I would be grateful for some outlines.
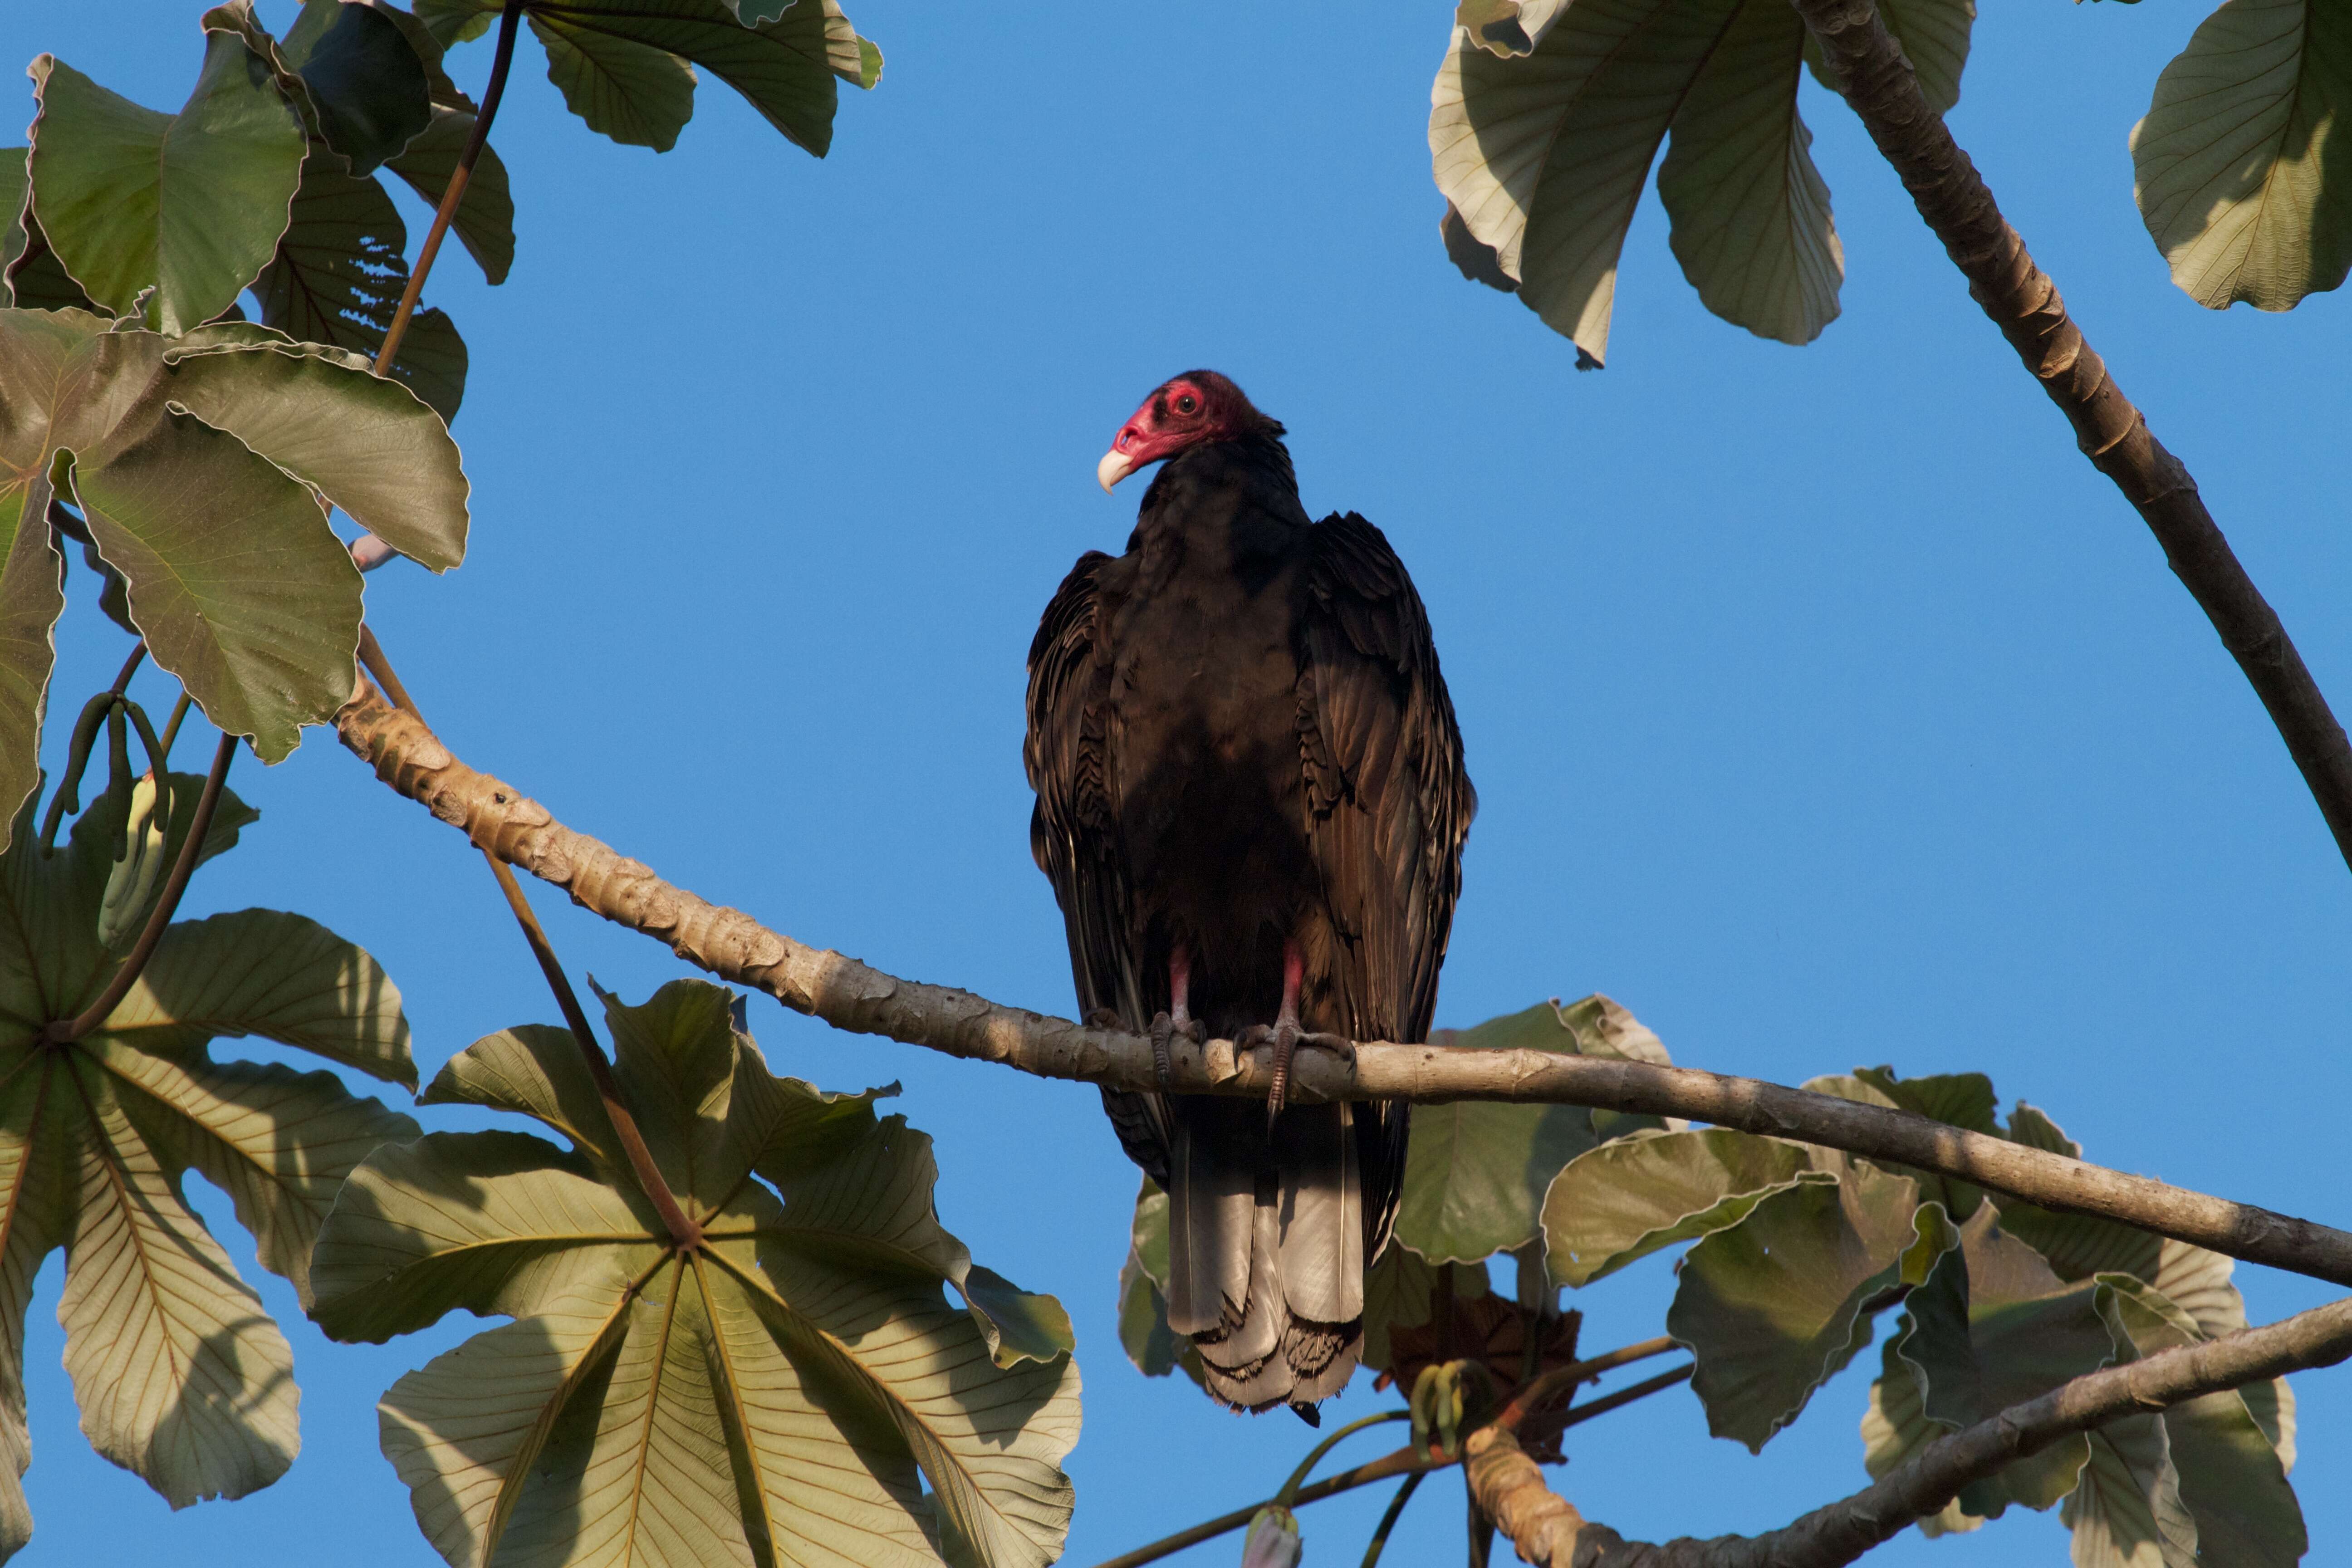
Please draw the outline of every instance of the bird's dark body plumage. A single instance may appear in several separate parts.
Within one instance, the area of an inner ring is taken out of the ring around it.
[[[1037,794],[1032,846],[1064,909],[1081,1013],[1108,1009],[1135,1030],[1171,1006],[1171,957],[1189,955],[1191,1014],[1218,1037],[1271,1021],[1283,996],[1286,944],[1301,959],[1297,1016],[1305,1028],[1360,1039],[1420,1041],[1429,1030],[1475,799],[1423,605],[1402,564],[1377,529],[1352,513],[1310,523],[1299,501],[1280,429],[1233,391],[1255,425],[1177,451],[1151,484],[1124,555],[1084,555],[1048,606],[1031,652],[1026,763]],[[1200,1344],[1213,1393],[1236,1407],[1308,1406],[1345,1384],[1360,1345],[1363,1272],[1387,1239],[1403,1173],[1407,1110],[1402,1106],[1292,1105],[1268,1128],[1265,1108],[1246,1100],[1104,1091],[1124,1149],[1171,1194],[1171,1325]]]

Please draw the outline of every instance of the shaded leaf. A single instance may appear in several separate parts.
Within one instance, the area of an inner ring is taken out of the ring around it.
[[[313,158],[306,166],[282,241],[253,287],[263,323],[301,342],[328,345],[371,358],[380,351],[410,274],[404,258],[405,229],[390,197],[375,180],[352,177],[329,159]],[[467,363],[465,347],[444,312],[429,309],[415,312],[391,374],[446,422],[452,420],[462,400]]]
[[[423,132],[433,116],[425,65],[387,9],[340,0],[307,0],[281,46],[283,61],[299,76],[315,110],[323,141],[348,162],[351,174],[364,176],[399,154]]]
[[[1597,1143],[1592,1114],[1584,1108],[1463,1101],[1416,1108],[1394,1237],[1433,1262],[1474,1263],[1525,1245],[1540,1235],[1539,1210],[1546,1191],[1563,1165]],[[1429,1043],[1441,1047],[1479,1049],[1525,1048],[1578,1054],[1578,1037],[1562,1023],[1557,1004],[1549,1003],[1488,1021],[1467,1031],[1433,1030]]]
[[[492,285],[502,283],[509,273],[514,253],[514,209],[507,168],[492,145],[484,143],[452,221],[452,229]],[[425,129],[386,165],[436,209],[476,122],[472,111],[436,105]]]
[[[1900,1079],[1889,1066],[1811,1079],[1802,1087],[1811,1091],[1906,1111],[1986,1135],[2000,1135],[1995,1111],[1997,1101],[1989,1078],[1979,1073],[1937,1075],[1911,1079]],[[1885,1167],[1910,1177],[1920,1185],[1921,1202],[1940,1202],[1955,1221],[1967,1221],[1984,1200],[1983,1190],[1974,1184],[1915,1167],[1881,1161]]]
[[[35,842],[29,800],[0,864],[0,1453],[16,1464],[0,1493],[0,1554],[22,1543],[30,1522],[13,1483],[23,1464],[22,1330],[32,1282],[46,1254],[61,1245],[68,1253],[60,1316],[84,1430],[100,1453],[139,1474],[174,1505],[247,1493],[277,1479],[297,1451],[296,1395],[285,1339],[182,1193],[184,1173],[194,1168],[229,1194],[266,1266],[306,1290],[311,1241],[341,1182],[378,1142],[415,1133],[408,1119],[349,1093],[332,1075],[210,1058],[211,1038],[252,1032],[297,1045],[374,1038],[376,1070],[395,1079],[411,1074],[396,995],[367,956],[303,921],[257,911],[170,928],[154,966],[97,1030],[65,1047],[46,1040],[43,1026],[94,1001],[120,962],[100,939],[99,921],[126,824],[128,790],[100,794],[54,855]],[[193,826],[197,779],[173,774],[165,847],[174,855]],[[225,794],[206,848],[226,848],[252,813]],[[319,955],[331,946],[341,972],[373,983],[326,985]]]
[[[145,110],[45,54],[31,67],[40,107],[32,130],[34,207],[59,261],[79,285],[115,315],[130,313],[142,292],[152,288],[147,318],[163,332],[184,331],[225,310],[261,269],[283,229],[304,156],[299,120],[277,89],[268,66],[232,31],[207,27],[205,61],[189,99],[177,116]]]
[[[549,79],[562,94],[567,107],[590,128],[620,142],[667,152],[692,114],[696,77],[691,66],[678,55],[593,26],[578,26],[568,15],[542,16],[535,9],[529,14],[530,26],[547,51]]]
[[[1958,1243],[1957,1232],[1938,1205],[1918,1205],[1915,1183],[1860,1162],[1829,1161],[1840,1178],[1832,1184],[1804,1183],[1768,1194],[1741,1223],[1706,1237],[1685,1258],[1667,1321],[1669,1334],[1692,1349],[1697,1363],[1692,1384],[1707,1411],[1711,1434],[1737,1438],[1755,1451],[1801,1412],[1811,1393],[1870,1342],[1873,1315],[1925,1280],[1937,1259]]]
[[[1134,1365],[1147,1376],[1164,1376],[1180,1368],[1197,1384],[1205,1385],[1200,1356],[1189,1339],[1173,1334],[1167,1319],[1167,1287],[1170,1275],[1168,1196],[1149,1176],[1142,1178],[1131,1226],[1129,1250],[1118,1279],[1119,1330],[1122,1345]]]
[[[379,1151],[347,1184],[317,1248],[318,1320],[338,1338],[384,1339],[460,1308],[516,1317],[401,1380],[383,1402],[384,1448],[411,1489],[420,1527],[453,1564],[646,1561],[1045,1563],[1058,1549],[1070,1499],[1057,1463],[1076,1438],[1076,1373],[1066,1353],[1024,1360],[1048,1316],[1041,1302],[979,1268],[935,1219],[929,1142],[895,1117],[875,1121],[868,1097],[831,1098],[768,1072],[720,987],[681,981],[636,1008],[608,1000],[618,1079],[650,1151],[708,1239],[698,1251],[680,1252],[610,1154],[611,1125],[557,1053],[578,1047],[553,1029],[512,1029],[461,1052],[426,1097],[526,1110],[576,1142],[573,1152],[517,1133],[439,1134]],[[961,1279],[968,1306],[950,1306],[940,1287]],[[750,1175],[779,1172],[775,1191]]]
[[[0,304],[39,309],[80,309],[97,312],[100,309],[59,265],[31,210],[27,148],[0,149],[0,211],[7,214],[7,222],[0,226]]]
[[[1797,345],[1811,342],[1836,315],[1844,259],[1831,216],[1829,191],[1810,156],[1811,134],[1797,110],[1796,93],[1805,27],[1793,7],[1772,0],[1744,0],[1675,113],[1671,145],[1658,174],[1658,189],[1671,220],[1670,244],[1685,277],[1710,311],[1760,336]]]
[[[2102,1272],[2119,1272],[2152,1281],[2161,1258],[2162,1239],[2150,1233],[2084,1215],[2049,1211],[2013,1198],[1999,1199],[2002,1227],[2040,1252],[2062,1279],[2082,1279]],[[2081,1148],[2042,1111],[2021,1101],[2012,1114],[2007,1134],[2012,1141],[2073,1158],[2081,1158]]]
[[[1768,1196],[1801,1184],[1835,1184],[1835,1173],[1815,1169],[1805,1147],[1721,1128],[1674,1132],[1643,1132],[1602,1145],[1571,1162],[1550,1184],[1541,1210],[1549,1273],[1559,1283],[1582,1287],[1656,1250],[1742,1223]]]
[[[2352,112],[2352,16],[2340,5],[2300,0],[2229,0],[2210,15],[2158,79],[2149,111],[2132,132],[2136,200],[2177,285],[2203,305],[2219,310],[2242,300],[2269,310],[2289,310],[2308,294],[2337,288],[2352,267],[2352,174],[2338,168],[2329,138]]]
[[[2180,1497],[2178,1473],[2172,1462],[2164,1421],[2153,1415],[2127,1417],[2088,1435],[2089,1458],[2077,1486],[2062,1505],[2061,1521],[2074,1532],[2073,1559],[2078,1568],[2193,1568],[2199,1560],[2196,1526]]]
[[[1363,1364],[1380,1371],[1391,1371],[1394,1361],[1393,1333],[1432,1323],[1441,1302],[1449,1299],[1456,1304],[1476,1300],[1488,1293],[1488,1274],[1483,1267],[1464,1265],[1433,1266],[1405,1247],[1388,1246],[1366,1274]]]

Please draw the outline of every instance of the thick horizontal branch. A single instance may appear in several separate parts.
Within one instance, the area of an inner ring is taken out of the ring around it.
[[[496,856],[561,889],[588,910],[663,942],[687,962],[836,1026],[1044,1076],[1143,1090],[1155,1087],[1152,1050],[1146,1037],[997,1005],[967,992],[898,978],[835,952],[812,948],[663,880],[647,867],[558,823],[542,805],[457,760],[421,721],[365,684],[336,718],[341,739],[387,783]],[[1380,1100],[1425,1103],[1468,1100],[1562,1103],[1686,1119],[1817,1144],[1943,1173],[2049,1208],[2107,1218],[2250,1261],[2352,1286],[2352,1234],[1893,1110],[1743,1078],[1599,1057],[1370,1043],[1358,1046],[1352,1066],[1327,1052],[1303,1052],[1293,1067],[1293,1100]],[[1196,1045],[1176,1038],[1171,1086],[1181,1092],[1264,1097],[1271,1073],[1265,1052],[1236,1052],[1230,1040]]]
[[[1794,0],[1853,110],[1969,285],[1970,292],[2074,428],[2081,449],[2137,509],[2266,708],[2348,864],[2352,862],[2352,744],[2282,624],[2222,535],[2184,464],[2159,442],[2074,324],[2053,280],[2038,268],[1971,162],[1925,100],[1912,68],[1870,0]]]
[[[1854,1560],[1920,1519],[1937,1513],[1969,1483],[1993,1475],[2017,1459],[2117,1419],[2299,1371],[2339,1363],[2352,1355],[2352,1300],[2339,1300],[2275,1323],[2079,1377],[2040,1397],[1932,1443],[1870,1487],[1769,1533],[1654,1543],[1624,1541],[1606,1526],[1586,1522],[1575,1508],[1546,1487],[1540,1472],[1506,1429],[1489,1426],[1467,1440],[1465,1462],[1473,1493],[1526,1560],[1545,1568],[1832,1568]]]

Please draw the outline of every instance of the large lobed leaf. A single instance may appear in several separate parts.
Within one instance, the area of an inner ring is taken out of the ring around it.
[[[622,142],[667,151],[692,113],[697,64],[736,89],[765,120],[793,142],[821,158],[829,150],[840,79],[866,89],[878,82],[882,63],[879,49],[856,33],[834,0],[524,0],[524,14],[547,53],[549,76],[572,110],[591,128]],[[478,37],[503,7],[502,0],[418,0],[416,15],[444,45]]]
[[[1416,1109],[1395,1232],[1396,1240],[1433,1262],[1475,1263],[1535,1241],[1540,1234],[1538,1211],[1552,1180],[1563,1166],[1606,1137],[1659,1124],[1654,1118],[1634,1118],[1581,1108],[1464,1101]],[[1664,1047],[1622,1007],[1603,995],[1563,1006],[1555,1000],[1487,1021],[1465,1031],[1433,1030],[1431,1044],[1455,1048],[1541,1050],[1665,1061]]]
[[[2147,114],[2131,133],[2136,200],[2177,285],[2205,306],[2220,310],[2242,300],[2269,310],[2289,310],[2309,293],[2336,289],[2352,268],[2352,172],[2332,141],[2352,113],[2352,13],[2328,0],[2227,0],[2199,26],[2186,48],[2161,72]]]
[[[129,613],[160,665],[178,678],[219,728],[248,737],[266,762],[290,752],[301,725],[327,719],[352,691],[360,607],[360,577],[326,521],[320,499],[341,505],[428,565],[453,565],[464,552],[466,484],[446,427],[406,393],[346,361],[311,352],[249,325],[213,326],[179,339],[109,324],[83,311],[0,310],[0,529],[9,549],[0,580],[0,635],[29,652],[0,695],[0,753],[36,756],[47,627],[58,605],[45,511],[51,474],[60,472],[99,556],[128,580]],[[20,775],[0,783],[20,793],[30,782]]]
[[[929,1142],[898,1118],[876,1119],[869,1096],[831,1096],[770,1072],[718,986],[678,981],[637,1008],[606,998],[619,1086],[658,1166],[708,1239],[699,1250],[676,1249],[622,1158],[612,1121],[568,1033],[533,1026],[491,1036],[454,1058],[424,1098],[522,1111],[562,1134],[572,1148],[515,1132],[440,1134],[379,1151],[347,1184],[317,1249],[318,1319],[336,1337],[379,1341],[462,1309],[514,1318],[400,1380],[380,1405],[384,1450],[409,1486],[421,1529],[452,1564],[798,1563],[1045,1564],[1058,1552],[1071,1502],[1058,1462],[1076,1438],[1077,1378],[1060,1308],[982,1271],[936,1219]]]
[[[1843,258],[1795,97],[1808,36],[1795,11],[1775,0],[1582,0],[1572,5],[1477,0],[1463,5],[1452,47],[1433,89],[1429,138],[1436,182],[1447,203],[1447,249],[1467,276],[1509,289],[1579,347],[1579,364],[1594,368],[1605,361],[1621,247],[1661,143],[1672,139],[1658,178],[1675,257],[1709,310],[1765,338],[1810,342],[1837,313]],[[1940,109],[1956,97],[1973,0],[1911,0],[1887,8],[1887,22],[1925,63],[1924,83]]]
[[[1871,1474],[1885,1475],[1925,1444],[2101,1367],[2238,1331],[2246,1321],[2226,1257],[2096,1221],[2057,1225],[2042,1210],[1985,1204],[1962,1229],[1960,1247],[1942,1257],[1906,1307],[1888,1344],[1862,1429]],[[2293,1461],[2293,1402],[2282,1379],[2117,1422],[2049,1447],[1972,1485],[1924,1529],[1930,1534],[1973,1528],[2015,1503],[2042,1510],[2062,1502],[2079,1568],[2188,1568],[2197,1563],[2283,1568],[2300,1560],[2306,1544],[2300,1510],[2285,1475]],[[2011,1136],[2070,1153],[2080,1152],[2045,1117],[2023,1106],[2011,1117]],[[2032,1222],[2023,1237],[2006,1229],[2014,1215]]]
[[[397,991],[367,953],[299,916],[254,910],[173,926],[137,984],[93,1034],[63,1047],[46,1040],[43,1026],[94,1001],[121,960],[98,930],[123,834],[128,791],[109,790],[81,815],[67,845],[45,853],[33,830],[34,802],[26,802],[0,866],[0,1559],[24,1545],[32,1526],[17,1479],[28,1460],[21,1380],[24,1319],[34,1278],[51,1249],[67,1250],[61,1319],[84,1431],[100,1454],[138,1474],[177,1508],[207,1497],[238,1497],[277,1479],[299,1447],[289,1353],[284,1337],[183,1193],[193,1169],[229,1194],[264,1263],[309,1301],[311,1246],[341,1181],[380,1142],[415,1136],[415,1123],[322,1073],[211,1058],[209,1040],[223,1035],[260,1035],[399,1084],[415,1081]],[[175,856],[192,825],[201,779],[175,774],[163,851]],[[253,814],[226,794],[203,853],[226,850]]]
[[[253,53],[236,32],[207,21],[205,61],[187,102],[176,116],[150,110],[115,94],[47,54],[30,67],[40,107],[32,129],[33,205],[58,262],[93,300],[114,315],[131,314],[144,292],[146,321],[166,333],[184,332],[226,310],[260,270],[283,230],[305,153],[301,122],[275,83],[268,64]]]

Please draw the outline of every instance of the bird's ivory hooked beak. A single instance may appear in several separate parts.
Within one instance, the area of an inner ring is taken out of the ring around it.
[[[1097,467],[1097,480],[1107,494],[1111,492],[1114,487],[1132,470],[1135,465],[1126,454],[1115,448],[1104,454]]]

